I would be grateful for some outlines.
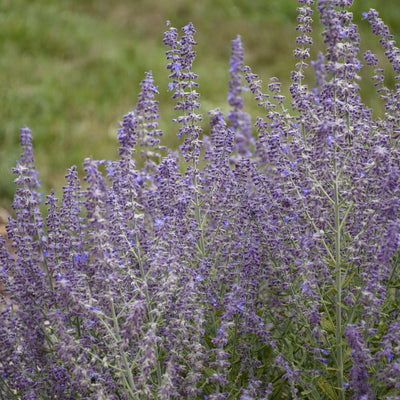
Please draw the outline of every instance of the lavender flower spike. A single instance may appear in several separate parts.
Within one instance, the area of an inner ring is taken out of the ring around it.
[[[181,148],[185,161],[193,160],[197,165],[199,158],[199,154],[201,145],[200,136],[202,130],[198,123],[202,120],[202,116],[195,111],[201,106],[198,102],[199,96],[196,90],[198,86],[197,80],[198,76],[192,72],[192,66],[195,56],[195,51],[193,51],[193,47],[196,43],[193,36],[195,32],[193,24],[191,23],[182,28],[184,34],[179,41],[176,29],[172,27],[165,34],[164,43],[172,49],[166,52],[168,63],[167,68],[170,72],[169,78],[173,80],[169,85],[171,91],[174,91],[172,99],[179,99],[174,109],[180,111],[184,114],[174,120],[182,125],[179,130],[179,137],[184,136],[185,140]]]
[[[231,123],[231,127],[235,132],[235,140],[233,152],[235,153],[231,158],[231,162],[234,163],[238,162],[238,158],[242,156],[250,156],[252,151],[252,131],[251,116],[242,110],[244,106],[242,92],[245,89],[243,81],[244,73],[244,67],[243,63],[244,59],[244,53],[240,35],[238,35],[236,39],[231,42],[231,48],[230,71],[231,79],[229,82],[228,103],[234,108],[226,114]]]

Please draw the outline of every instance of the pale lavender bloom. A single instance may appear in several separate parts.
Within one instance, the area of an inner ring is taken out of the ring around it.
[[[352,350],[350,357],[352,360],[352,367],[349,376],[349,387],[355,398],[361,398],[364,396],[369,399],[374,399],[375,396],[370,387],[369,380],[370,375],[367,369],[371,361],[371,356],[370,352],[362,338],[358,327],[354,325],[348,325],[345,332],[349,345]]]
[[[321,382],[327,381],[337,395],[341,389],[358,399],[392,395],[399,387],[398,253],[400,242],[400,153],[395,137],[398,132],[398,89],[384,88],[384,72],[377,69],[373,78],[387,107],[384,119],[376,119],[359,94],[359,35],[347,8],[352,0],[326,0],[317,2],[326,48],[314,63],[316,86],[309,90],[304,80],[311,41],[312,0],[300,0],[295,56],[298,60],[292,75],[291,104],[286,103],[278,77],[269,79],[266,94],[259,77],[243,64],[243,50],[240,36],[233,41],[228,100],[231,110],[225,118],[220,107],[209,112],[209,136],[199,140],[202,133],[197,76],[191,69],[195,56],[194,25],[184,26],[182,36],[171,26],[165,34],[171,92],[178,112],[179,134],[185,136],[180,153],[169,150],[165,155],[159,141],[157,87],[150,71],[142,82],[136,108],[125,116],[118,133],[120,159],[112,161],[85,159],[83,190],[76,167],[69,168],[61,200],[52,191],[43,202],[33,156],[30,129],[21,130],[22,156],[15,169],[17,189],[7,234],[14,244],[12,254],[0,241],[1,279],[11,297],[2,299],[0,334],[0,397],[80,399],[183,398],[225,399],[234,396],[244,399],[268,399],[282,389],[282,397],[301,398],[304,392],[320,394]],[[373,9],[366,16],[382,43],[389,59],[397,72],[398,51],[388,30]],[[244,111],[243,92],[246,85],[262,110],[253,127]],[[344,376],[338,374],[338,345],[343,347]],[[377,57],[370,52],[364,54],[365,63],[377,68]],[[137,168],[137,155],[145,157],[145,168]],[[342,325],[336,329],[339,314]]]

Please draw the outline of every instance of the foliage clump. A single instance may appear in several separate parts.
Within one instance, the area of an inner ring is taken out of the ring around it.
[[[43,200],[34,161],[30,129],[20,130],[23,153],[15,169],[17,190],[13,205],[15,213],[7,228],[12,252],[1,242],[1,279],[8,295],[3,295],[0,331],[0,398],[15,399],[387,399],[400,396],[399,271],[400,218],[399,87],[387,88],[376,55],[364,53],[365,64],[374,69],[373,80],[387,111],[382,118],[374,118],[370,109],[363,104],[357,83],[362,65],[358,53],[360,39],[348,8],[352,0],[324,0],[317,3],[326,49],[313,64],[317,83],[312,89],[303,83],[311,45],[313,0],[300,0],[295,68],[292,74],[290,102],[281,93],[279,80],[272,77],[265,92],[259,79],[245,63],[240,37],[233,41],[228,99],[231,109],[226,116],[218,108],[209,112],[209,134],[202,133],[197,76],[191,68],[195,57],[194,25],[184,26],[182,35],[172,26],[165,34],[170,85],[183,143],[178,154],[161,146],[162,132],[158,127],[157,89],[150,71],[145,76],[136,108],[125,116],[119,131],[120,157],[117,161],[84,160],[85,184],[81,186],[76,167],[69,168],[61,200],[52,193]],[[375,9],[364,14],[383,46],[396,74],[400,73],[400,53]],[[250,91],[263,112],[254,122],[244,110],[243,90]],[[136,154],[144,158],[144,169],[136,168]],[[40,211],[43,203],[47,208],[46,218]]]

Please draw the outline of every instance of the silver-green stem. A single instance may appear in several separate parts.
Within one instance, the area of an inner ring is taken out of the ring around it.
[[[344,400],[343,381],[344,383],[343,358],[343,345],[342,316],[342,284],[341,261],[341,228],[342,230],[340,215],[339,186],[339,176],[336,159],[336,151],[334,151],[334,158],[333,162],[335,179],[334,182],[334,202],[335,224],[335,259],[336,287],[336,330],[335,334],[336,344],[337,373],[337,377],[339,392],[339,399]]]
[[[193,178],[193,182],[195,193],[195,215],[196,221],[200,230],[200,236],[198,244],[198,247],[202,260],[205,256],[205,244],[203,226],[201,218],[201,213],[200,211],[201,207],[199,199],[199,188],[197,180],[197,172],[198,174],[197,166],[194,160],[193,159],[194,174]]]
[[[121,347],[122,340],[120,334],[120,330],[117,316],[116,315],[113,299],[111,297],[110,301],[112,316],[114,326],[115,334],[116,339],[117,339],[120,352],[124,366],[123,370],[127,373],[127,383],[126,387],[128,391],[133,398],[134,395],[135,387],[134,378],[131,370],[129,366],[129,362],[125,350]]]
[[[135,237],[135,242],[137,250],[136,254],[135,254],[138,262],[141,275],[141,277],[144,283],[145,293],[149,319],[151,323],[156,322],[153,314],[150,309],[151,301],[147,283],[147,276],[144,269],[143,260],[141,255],[139,239],[137,233]],[[158,346],[156,344],[155,349],[154,348],[157,362],[156,367],[157,375],[157,379],[160,386],[162,382],[162,376],[159,358]],[[136,222],[134,220],[134,226],[135,230],[137,229]]]

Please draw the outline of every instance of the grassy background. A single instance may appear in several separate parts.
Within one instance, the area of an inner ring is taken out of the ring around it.
[[[28,125],[33,131],[36,158],[45,193],[53,186],[59,192],[67,168],[73,164],[81,166],[84,157],[115,159],[117,155],[117,138],[118,121],[135,106],[140,83],[145,71],[152,70],[160,92],[162,127],[169,145],[177,146],[176,127],[170,123],[173,105],[167,87],[167,72],[162,41],[167,19],[179,28],[191,20],[197,28],[198,56],[194,68],[199,75],[202,112],[218,107],[227,110],[226,99],[229,71],[230,41],[241,33],[244,44],[247,64],[265,80],[277,75],[287,86],[294,63],[291,52],[294,48],[297,0],[115,0],[0,0],[0,206],[8,208],[14,191],[12,169],[19,154],[19,128]],[[369,33],[368,23],[361,20],[361,13],[372,7],[378,9],[398,41],[400,25],[400,6],[397,0],[355,0],[353,11],[363,39],[362,49],[370,48],[382,55],[377,39]],[[371,86],[366,81],[363,87],[366,102],[379,110],[372,97]]]

